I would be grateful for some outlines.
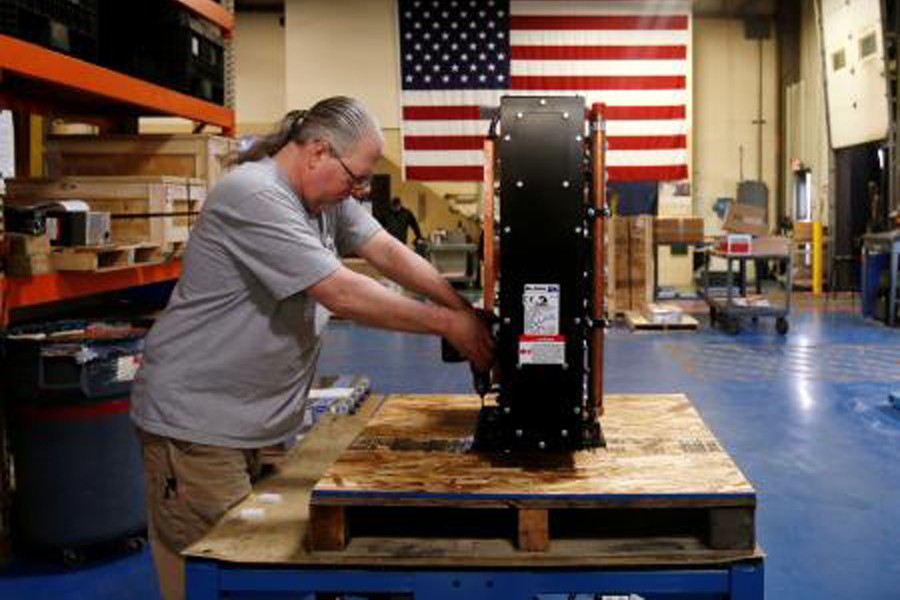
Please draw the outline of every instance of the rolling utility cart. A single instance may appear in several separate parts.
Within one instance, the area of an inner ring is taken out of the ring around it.
[[[709,307],[711,325],[719,324],[730,333],[739,333],[741,319],[749,318],[755,321],[761,318],[774,318],[777,332],[782,335],[786,335],[789,329],[788,316],[790,312],[793,281],[791,252],[766,252],[730,253],[708,248],[705,253],[705,264],[703,276],[703,296]],[[763,295],[760,283],[759,267],[766,262],[784,265],[784,279],[782,283],[784,291],[784,299],[782,303],[771,304],[768,295]],[[713,257],[723,258],[727,264],[724,288],[712,288],[710,281],[710,262]],[[756,294],[747,294],[747,264],[752,261],[757,264],[756,281]]]

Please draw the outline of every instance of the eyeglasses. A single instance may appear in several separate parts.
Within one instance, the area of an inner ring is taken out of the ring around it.
[[[351,180],[351,189],[356,190],[367,190],[371,185],[372,179],[372,175],[362,176],[356,175],[347,165],[341,157],[332,149],[332,155],[337,160]]]

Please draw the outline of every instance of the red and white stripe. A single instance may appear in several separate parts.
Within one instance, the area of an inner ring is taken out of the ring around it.
[[[607,105],[608,173],[610,181],[670,180],[689,177],[690,53],[691,21],[689,0],[513,0],[511,4],[511,90],[403,91],[402,96],[402,120],[405,176],[411,180],[481,181],[483,160],[481,150],[489,122],[479,118],[480,107],[498,106],[501,95],[579,95],[585,98],[587,108],[598,101]]]

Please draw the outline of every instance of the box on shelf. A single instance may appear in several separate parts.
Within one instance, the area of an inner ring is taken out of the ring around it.
[[[698,244],[703,242],[704,232],[704,220],[699,217],[657,217],[654,221],[654,239],[656,243],[662,244],[679,243]]]
[[[172,177],[68,177],[59,179],[13,179],[7,181],[7,202],[27,205],[49,200],[71,199],[84,200],[94,211],[105,211],[111,213],[111,242],[115,244],[149,243],[162,245],[185,241],[206,197],[206,186],[204,180]]]
[[[32,235],[17,233],[7,233],[5,241],[5,251],[8,256],[27,256],[39,254],[49,254],[51,250],[51,243],[48,235]]]
[[[47,214],[47,232],[52,244],[56,246],[68,247],[75,246],[101,246],[109,244],[111,239],[111,216],[109,212],[102,212],[85,210],[73,211],[50,209]]]
[[[6,233],[3,249],[6,259],[6,271],[10,276],[23,277],[45,274],[52,271],[52,266],[49,255],[51,251],[50,238],[45,234],[36,236],[18,233]]]
[[[732,202],[729,207],[723,227],[724,230],[733,233],[739,233],[757,235],[765,235],[769,233],[769,229],[766,219],[766,211],[756,206],[740,204]]]
[[[168,176],[204,179],[210,189],[224,174],[237,150],[237,140],[228,137],[201,134],[86,135],[53,135],[48,137],[45,154],[49,177],[78,176]]]
[[[27,277],[46,274],[53,272],[53,266],[49,254],[34,254],[32,255],[26,255],[8,256],[6,260],[6,274],[12,277]]]

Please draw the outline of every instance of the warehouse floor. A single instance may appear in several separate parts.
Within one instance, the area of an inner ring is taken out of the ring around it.
[[[900,332],[857,317],[858,306],[838,303],[825,308],[803,303],[791,318],[792,331],[785,339],[777,335],[770,320],[747,328],[737,337],[703,327],[699,332],[635,333],[619,328],[609,334],[606,367],[608,392],[684,392],[691,398],[717,436],[759,492],[758,538],[767,555],[766,582],[768,600],[793,600],[798,598],[869,599],[896,597],[900,584],[900,561],[896,560],[900,528],[900,410],[888,405],[888,391],[900,389]],[[333,322],[319,369],[322,374],[364,373],[370,376],[376,389],[388,392],[470,392],[467,367],[441,364],[438,344],[434,339],[367,330],[348,323]],[[0,574],[0,596],[6,600],[156,598],[156,588],[147,552],[69,572],[20,559]]]

